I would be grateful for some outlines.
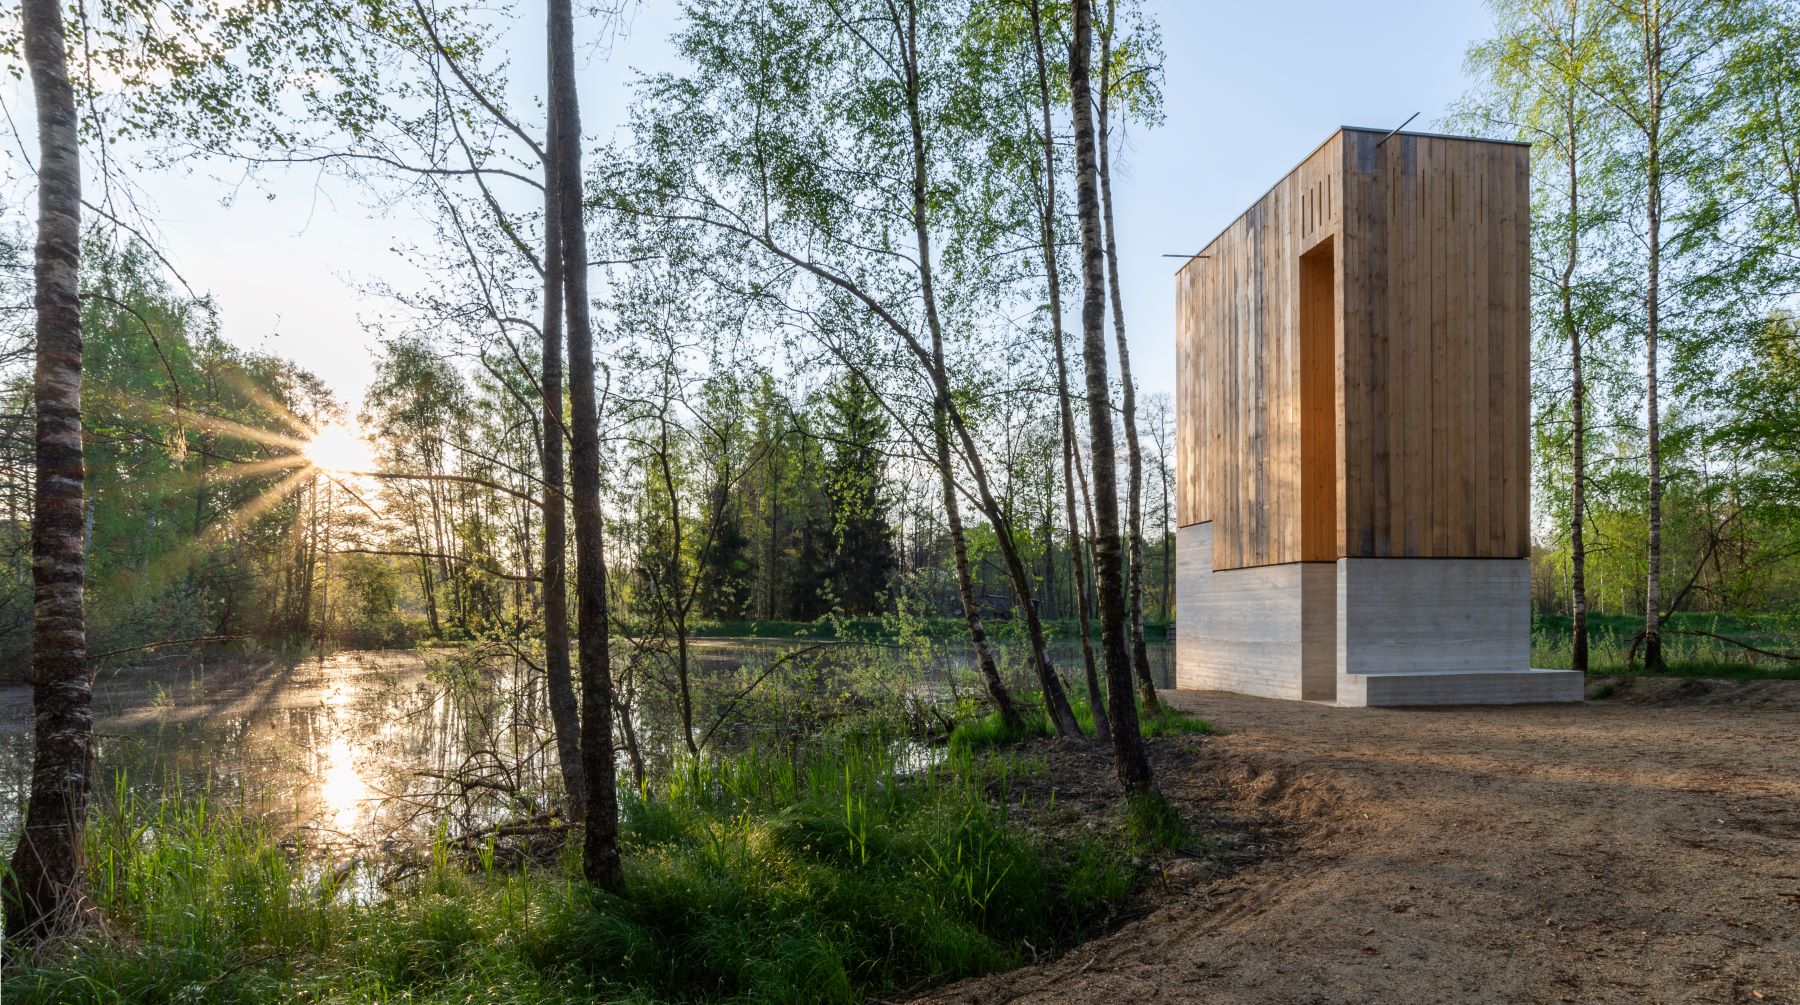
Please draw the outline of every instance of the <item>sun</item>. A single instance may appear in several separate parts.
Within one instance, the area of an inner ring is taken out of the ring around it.
[[[372,467],[372,455],[369,445],[353,428],[333,421],[321,427],[303,449],[304,456],[313,466],[331,471],[348,472],[366,471]]]

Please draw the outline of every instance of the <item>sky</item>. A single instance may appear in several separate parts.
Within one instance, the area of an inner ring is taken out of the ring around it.
[[[1481,0],[1408,0],[1358,4],[1312,0],[1152,1],[1165,46],[1164,125],[1126,133],[1123,155],[1114,161],[1114,197],[1124,308],[1136,375],[1143,393],[1173,392],[1175,260],[1163,254],[1196,252],[1342,124],[1392,128],[1417,111],[1412,128],[1432,128],[1464,90],[1463,55],[1469,44],[1487,33],[1490,21]],[[364,326],[391,309],[382,299],[362,292],[374,283],[409,289],[421,279],[394,248],[429,239],[429,228],[407,207],[380,213],[349,183],[299,170],[267,178],[261,190],[245,190],[217,166],[197,165],[139,177],[161,244],[189,284],[216,297],[226,335],[244,346],[278,353],[315,372],[354,406],[372,378],[372,338]],[[668,38],[677,26],[670,0],[646,0],[609,54],[588,53],[582,72],[583,126],[590,137],[607,138],[621,126],[635,73],[677,68]],[[537,38],[509,39],[515,79],[534,83],[542,73]],[[15,120],[28,111],[29,92],[9,82],[5,100]]]

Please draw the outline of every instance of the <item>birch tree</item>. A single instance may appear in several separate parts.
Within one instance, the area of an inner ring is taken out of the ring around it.
[[[1151,769],[1142,742],[1127,639],[1126,591],[1122,564],[1115,442],[1105,344],[1104,257],[1090,69],[1093,31],[1091,0],[1075,0],[1069,70],[1076,150],[1076,191],[1081,230],[1083,293],[1083,350],[1087,392],[1096,533],[1094,543],[1098,598],[1115,767],[1122,787],[1130,794],[1148,793],[1152,787]]]
[[[86,562],[82,401],[82,334],[78,284],[82,195],[79,132],[74,90],[70,82],[61,6],[54,0],[25,0],[22,9],[24,51],[34,94],[39,150],[35,262],[36,364],[34,376],[36,481],[32,524],[34,756],[24,826],[6,877],[5,920],[9,937],[35,941],[78,923],[85,908],[83,832],[91,788],[93,730],[84,605]]]

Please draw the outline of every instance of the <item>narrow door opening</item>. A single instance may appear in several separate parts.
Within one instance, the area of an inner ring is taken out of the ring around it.
[[[1337,320],[1333,242],[1329,237],[1299,259],[1299,356],[1300,384],[1302,616],[1302,698],[1335,702],[1337,689],[1337,614],[1338,502],[1337,473]]]
[[[1300,259],[1299,351],[1301,406],[1301,455],[1302,561],[1336,561],[1337,525],[1336,444],[1337,439],[1335,274],[1332,241],[1328,238]]]

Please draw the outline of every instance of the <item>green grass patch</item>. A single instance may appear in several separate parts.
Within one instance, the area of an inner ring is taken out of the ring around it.
[[[595,892],[580,881],[573,850],[556,866],[514,873],[466,866],[438,847],[424,876],[385,896],[350,889],[330,870],[310,866],[261,819],[216,798],[173,796],[147,803],[121,785],[96,809],[87,839],[94,901],[105,921],[99,932],[49,958],[9,968],[4,999],[16,1003],[279,1002],[538,1003],[587,1002],[857,1002],[1019,964],[1027,942],[1041,953],[1090,935],[1136,878],[1118,834],[1051,839],[1019,825],[1004,793],[1021,773],[1045,770],[1042,763],[956,748],[941,762],[917,771],[915,750],[871,728],[848,727],[822,747],[774,749],[677,766],[654,799],[626,797],[621,825],[628,894],[622,898]],[[1133,845],[1167,840],[1167,822],[1144,810],[1143,824],[1126,827]]]
[[[1211,722],[1189,714],[1163,703],[1153,712],[1144,712],[1140,707],[1140,728],[1144,736],[1154,738],[1209,733],[1216,729]]]
[[[1041,699],[1020,702],[1022,728],[1008,728],[996,712],[962,721],[949,736],[950,747],[959,750],[981,750],[1011,745],[1030,739],[1054,736],[1054,732]],[[1163,704],[1154,712],[1146,712],[1140,704],[1140,731],[1144,737],[1167,737],[1212,732],[1215,727],[1209,722]],[[1093,710],[1085,698],[1071,696],[1071,705],[1084,735],[1092,737],[1094,733]]]
[[[1772,615],[1677,612],[1664,625],[1663,646],[1666,676],[1720,678],[1747,681],[1771,679],[1800,679],[1800,662],[1759,654],[1715,636],[1724,636],[1754,647],[1775,652],[1800,652],[1800,621],[1790,615]],[[1630,643],[1644,625],[1641,616],[1589,615],[1589,673],[1599,675],[1644,675],[1641,648],[1634,661]],[[1533,623],[1532,665],[1548,668],[1568,668],[1572,661],[1572,620],[1566,615],[1535,615]]]
[[[1151,792],[1130,797],[1125,804],[1125,833],[1134,851],[1141,853],[1181,850],[1191,841],[1189,831],[1174,804],[1159,793]]]

